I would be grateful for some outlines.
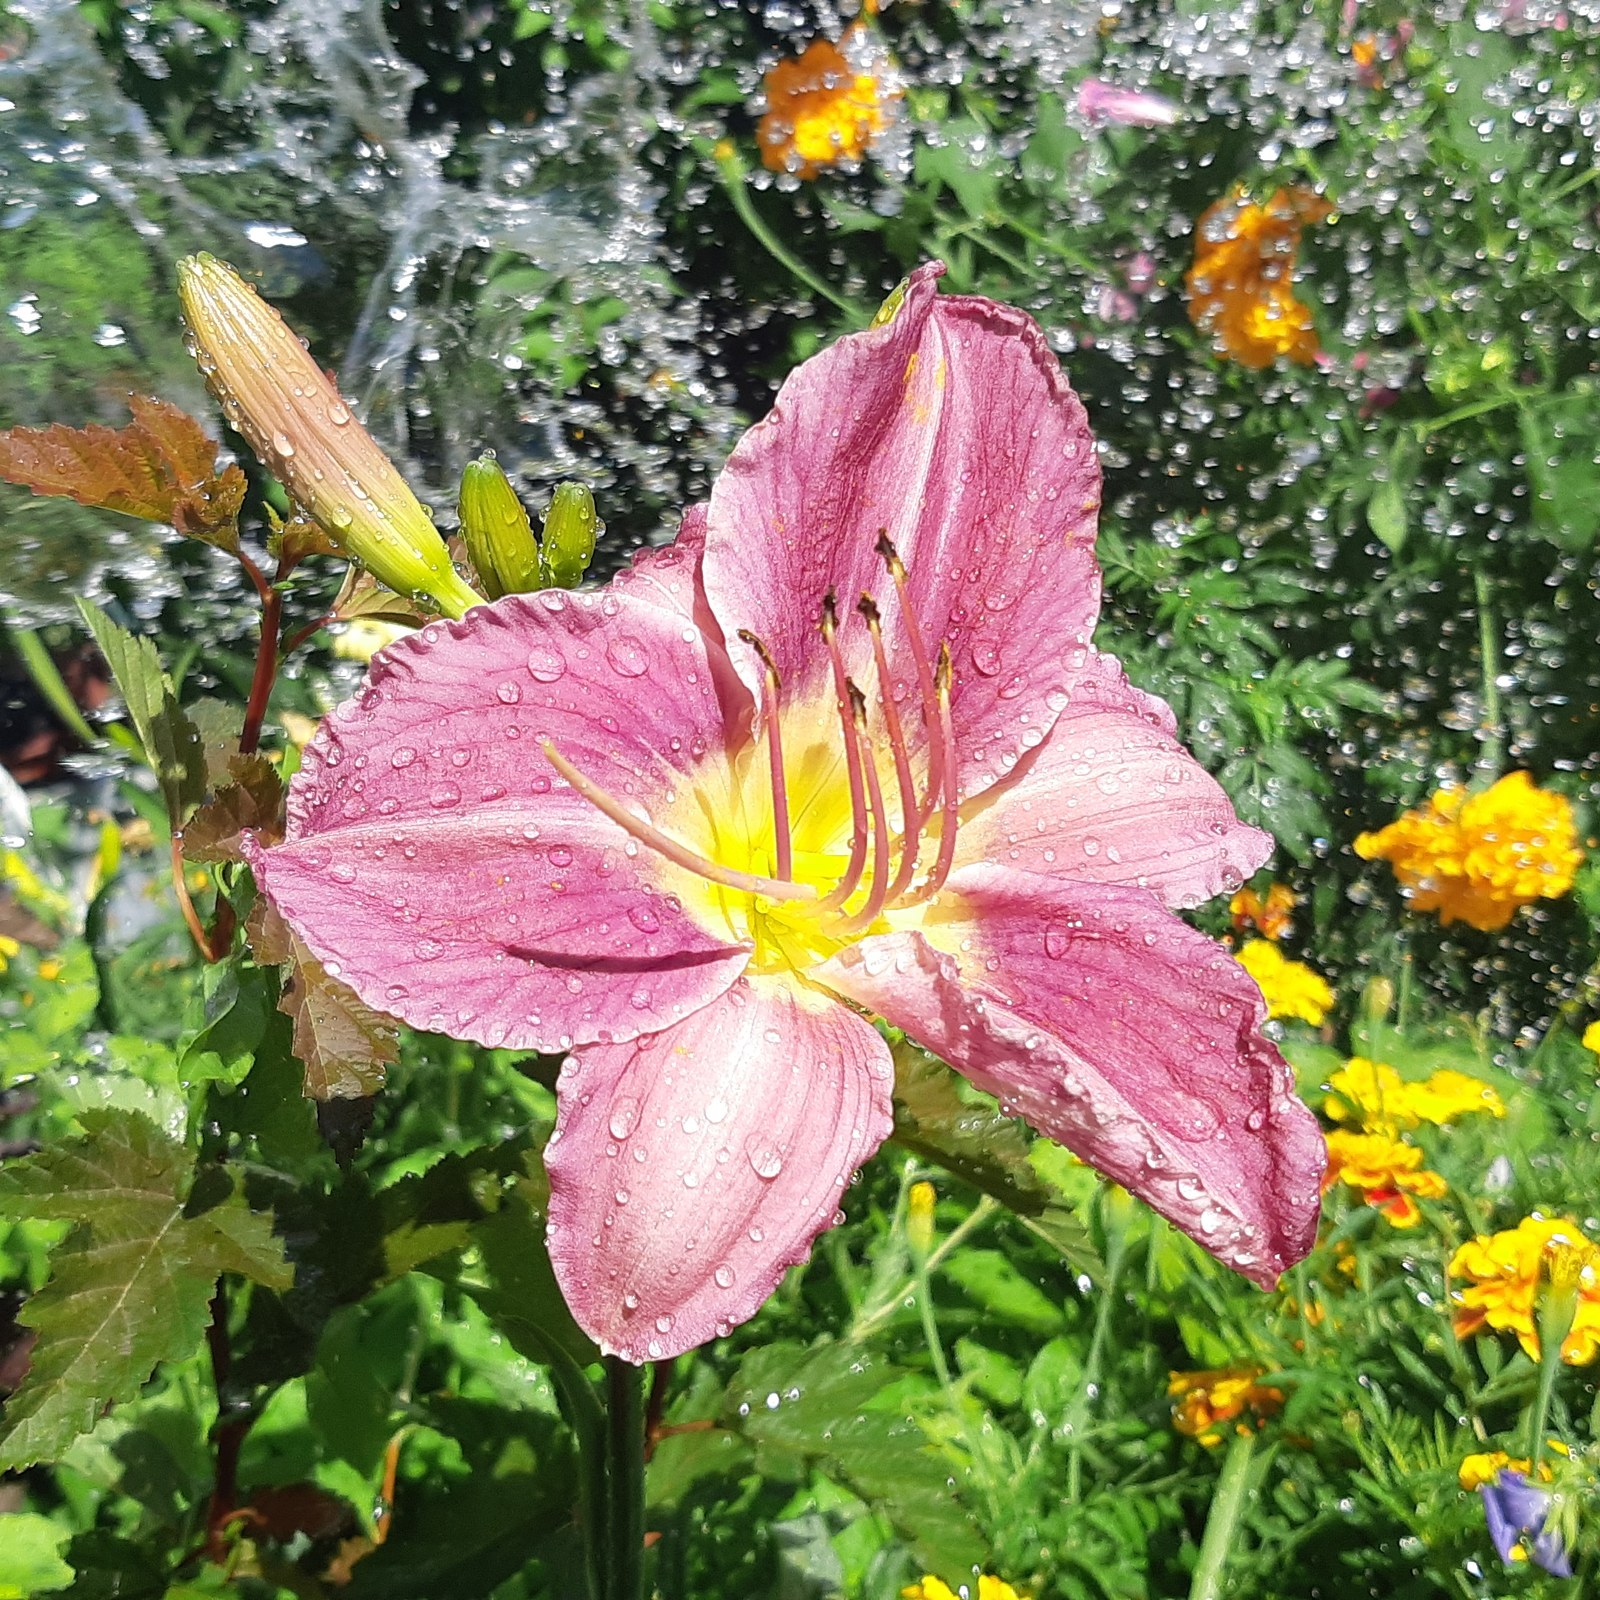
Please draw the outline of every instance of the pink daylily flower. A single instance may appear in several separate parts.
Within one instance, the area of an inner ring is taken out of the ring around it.
[[[1091,124],[1111,124],[1134,127],[1171,127],[1179,121],[1181,112],[1176,102],[1165,96],[1149,91],[1130,90],[1100,79],[1081,80],[1077,89],[1077,110]]]
[[[888,323],[844,338],[794,372],[677,536],[597,592],[518,594],[425,629],[378,654],[362,692],[327,718],[291,788],[286,841],[252,855],[260,885],[318,958],[369,1003],[414,1025],[495,1046],[566,1052],[549,1149],[551,1260],[576,1318],[603,1347],[637,1362],[675,1355],[749,1318],[835,1215],[848,1181],[891,1131],[892,1058],[870,1016],[902,1029],[1264,1286],[1309,1250],[1316,1224],[1324,1142],[1263,1028],[1261,995],[1226,951],[1172,914],[1240,884],[1271,849],[1179,743],[1172,714],[1089,643],[1100,603],[1095,538],[1100,472],[1085,415],[1039,329],[1022,313],[980,298],[937,295],[938,265],[919,268]]]

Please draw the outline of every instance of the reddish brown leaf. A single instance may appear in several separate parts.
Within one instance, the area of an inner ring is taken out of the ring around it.
[[[92,423],[78,430],[58,423],[39,429],[21,428],[0,431],[0,476],[43,495],[60,496],[148,520],[170,523],[185,533],[231,550],[237,548],[237,518],[247,482],[237,465],[215,471],[217,447],[195,419],[179,408],[155,397],[129,396],[133,422],[119,430]]]
[[[287,925],[266,896],[259,896],[245,923],[246,937],[254,960],[258,966],[284,965],[293,959],[294,953],[292,936]]]
[[[297,1482],[286,1485],[261,1488],[254,1491],[244,1509],[250,1512],[252,1524],[257,1531],[280,1543],[288,1543],[301,1532],[314,1541],[329,1538],[352,1529],[356,1521],[354,1511],[345,1500],[309,1482]]]
[[[342,622],[361,619],[392,622],[419,626],[428,620],[428,615],[412,602],[377,583],[366,570],[352,566],[334,602],[331,614]]]
[[[285,523],[268,508],[270,527],[267,542],[269,554],[287,568],[312,555],[338,556],[342,554],[318,523],[298,512]]]
[[[330,977],[297,937],[292,934],[293,954],[278,1005],[293,1021],[293,1050],[305,1066],[305,1094],[314,1100],[351,1099],[374,1095],[382,1086],[387,1065],[398,1059],[397,1028],[392,1021],[369,1008],[349,988]]]
[[[191,815],[181,832],[184,859],[204,864],[243,860],[239,839],[244,831],[253,830],[265,845],[275,844],[282,836],[283,783],[268,758],[258,754],[234,757],[230,763],[231,779]]]

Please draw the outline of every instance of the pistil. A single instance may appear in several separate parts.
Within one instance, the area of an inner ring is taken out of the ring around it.
[[[904,893],[913,876],[920,848],[921,815],[915,792],[915,781],[900,716],[894,701],[882,634],[880,612],[872,596],[863,592],[857,608],[867,624],[873,647],[875,666],[886,731],[895,766],[901,809],[901,851],[899,869],[886,894],[892,900]]]
[[[940,788],[941,777],[935,728],[936,720],[936,688],[933,671],[907,591],[907,571],[886,531],[880,530],[876,547],[895,586],[904,630],[916,670],[928,750],[928,791],[917,812],[917,824],[920,828],[932,814]]]
[[[895,902],[896,907],[907,907],[923,903],[940,892],[948,878],[952,866],[958,826],[958,776],[956,768],[950,699],[952,670],[948,643],[941,645],[935,684],[936,720],[938,731],[938,751],[942,776],[942,797],[939,847],[933,871],[921,885]]]
[[[780,727],[781,682],[775,663],[762,641],[748,630],[740,630],[738,636],[754,650],[762,661],[766,677],[763,718],[768,748],[776,859],[776,877],[786,881],[792,879],[792,835]]]
[[[816,890],[810,886],[742,872],[724,866],[696,852],[629,811],[618,799],[590,780],[560,754],[550,740],[543,740],[540,745],[549,762],[574,790],[628,833],[631,837],[686,870],[721,886],[774,900],[816,901]]]

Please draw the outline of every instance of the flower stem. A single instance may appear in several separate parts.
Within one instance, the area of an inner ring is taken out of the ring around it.
[[[264,592],[257,659],[239,743],[240,755],[253,754],[258,748],[261,730],[276,675],[282,606],[282,595],[276,588],[268,587]]]
[[[1500,775],[1504,761],[1503,715],[1498,682],[1500,668],[1499,649],[1488,577],[1480,567],[1474,574],[1476,605],[1478,619],[1483,702],[1483,749],[1478,765],[1493,779]]]
[[[1198,1560],[1189,1592],[1189,1600],[1219,1600],[1224,1592],[1224,1571],[1246,1501],[1255,1435],[1246,1431],[1233,1437],[1225,1458],[1208,1515]]]
[[[604,1600],[643,1600],[644,1499],[644,1394],[640,1370],[617,1357],[605,1357],[607,1400],[606,1448],[608,1473],[607,1518],[608,1559]]]

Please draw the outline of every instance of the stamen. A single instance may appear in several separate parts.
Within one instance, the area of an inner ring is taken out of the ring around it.
[[[939,893],[948,878],[953,861],[958,825],[958,789],[950,699],[952,669],[948,644],[941,644],[936,685],[937,714],[941,763],[943,777],[940,842],[935,864],[929,879],[895,903],[899,906],[910,906],[922,903]]]
[[[763,642],[750,631],[741,629],[737,635],[759,655],[766,673],[766,693],[763,717],[768,749],[776,851],[776,877],[786,881],[792,879],[792,836],[780,730],[780,699],[781,683],[775,663]]]
[[[849,688],[863,762],[872,817],[873,843],[871,886],[866,900],[860,909],[839,925],[839,931],[847,933],[859,932],[870,926],[878,917],[887,898],[889,865],[891,860],[888,820],[885,812],[882,790],[867,728],[867,709],[865,697],[853,682]]]
[[[733,870],[704,857],[630,812],[621,802],[581,773],[557,751],[549,740],[540,741],[545,757],[570,786],[632,837],[682,868],[723,887],[776,900],[816,900],[815,890],[809,885],[786,882]]]
[[[837,605],[835,593],[831,589],[824,598],[821,631],[829,652],[844,743],[852,812],[852,848],[845,874],[830,892],[815,903],[818,912],[833,912],[843,906],[859,885],[866,860],[867,844],[867,810],[862,771],[864,763],[856,735],[854,718],[850,708],[849,683],[841,650],[837,641]]]
[[[871,637],[886,731],[895,766],[902,816],[901,858],[896,877],[887,890],[889,898],[898,898],[911,882],[920,848],[921,815],[915,792],[915,781],[898,709],[893,700],[891,683],[882,636],[880,611],[872,597],[863,592],[857,608],[865,620]]]
[[[921,707],[928,749],[927,794],[918,809],[918,827],[931,816],[940,788],[941,775],[938,763],[936,692],[933,671],[907,591],[907,571],[885,529],[880,530],[875,548],[883,560],[895,586],[905,632],[916,670],[921,701]]]

